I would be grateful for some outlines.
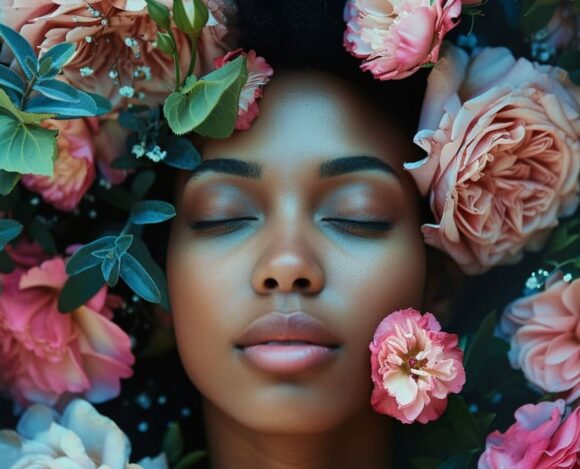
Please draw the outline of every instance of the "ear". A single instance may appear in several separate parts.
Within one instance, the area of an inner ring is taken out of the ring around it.
[[[465,276],[453,259],[443,252],[428,246],[426,247],[427,263],[427,277],[423,305],[423,311],[433,313],[441,323],[443,327],[453,321],[453,307],[458,297],[458,293],[464,282]]]

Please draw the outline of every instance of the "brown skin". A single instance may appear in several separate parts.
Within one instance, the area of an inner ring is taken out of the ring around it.
[[[307,469],[363,467],[369,469],[389,467],[389,418],[372,412],[369,401],[371,388],[368,344],[379,321],[392,311],[411,306],[422,309],[426,278],[426,259],[417,207],[418,196],[410,177],[403,171],[402,162],[413,158],[412,148],[400,132],[347,84],[333,77],[315,72],[280,72],[264,90],[260,116],[249,131],[237,133],[227,140],[205,142],[202,147],[203,159],[234,158],[263,165],[259,180],[207,171],[191,179],[183,172],[178,183],[175,218],[169,243],[167,271],[178,346],[186,372],[204,397],[204,412],[213,469],[297,468]],[[337,359],[300,375],[284,376],[266,374],[242,360],[235,344],[249,323],[273,310],[292,311],[297,308],[321,320],[340,340]],[[389,164],[397,175],[369,169],[321,179],[318,172],[322,161],[355,155],[374,156]],[[211,231],[190,230],[188,222],[240,218],[250,219]],[[340,219],[356,220],[374,219],[392,223],[390,228],[371,231],[331,220]]]

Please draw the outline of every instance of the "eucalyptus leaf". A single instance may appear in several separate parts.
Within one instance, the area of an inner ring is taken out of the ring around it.
[[[29,173],[49,176],[53,176],[53,160],[56,154],[56,139],[58,134],[56,130],[47,129],[34,124],[26,124],[6,115],[0,115],[0,147],[2,151],[0,158],[0,170],[25,174]]]
[[[134,204],[131,213],[131,222],[135,224],[150,224],[163,222],[175,216],[176,213],[173,205],[164,201],[152,200],[146,200],[144,201],[140,201]]]
[[[7,67],[0,64],[0,86],[6,87],[11,89],[15,91],[21,96],[23,95],[26,86],[24,82],[20,76],[16,73]]]
[[[120,275],[125,282],[137,295],[150,302],[155,303],[159,303],[161,296],[160,292],[154,281],[150,275],[140,263],[131,254],[126,253],[121,260]]]
[[[34,85],[34,89],[48,98],[69,103],[78,103],[80,99],[78,91],[71,85],[55,79],[50,79],[48,80],[44,80]]]
[[[36,70],[38,69],[38,60],[32,48],[25,38],[17,32],[5,25],[0,23],[0,36],[13,53],[15,58],[28,79],[32,79]],[[31,65],[32,70],[28,69]]]
[[[112,287],[116,285],[118,281],[119,276],[120,264],[119,259],[113,256],[104,258],[101,264],[101,272],[108,286]]]
[[[116,238],[115,243],[115,254],[117,259],[120,259],[127,251],[131,245],[133,241],[134,237],[132,234],[124,234]]]
[[[87,94],[93,100],[96,105],[96,111],[95,116],[98,116],[112,112],[112,104],[108,99],[101,95],[95,93],[85,92],[83,93]]]
[[[89,269],[85,270],[78,274],[68,278],[63,287],[60,293],[58,301],[58,309],[64,313],[71,312],[91,299],[102,287],[105,283],[101,271],[100,266],[96,265]]]
[[[164,103],[164,113],[170,128],[176,135],[182,135],[193,130],[201,135],[213,138],[226,138],[233,133],[238,111],[240,91],[247,79],[246,60],[241,56],[231,62],[207,75],[202,79],[197,81],[188,93],[176,92],[171,93]]]
[[[156,178],[156,173],[153,171],[142,171],[136,175],[132,182],[131,191],[137,199],[140,199],[146,194],[153,184]]]
[[[30,113],[21,111],[13,102],[8,95],[5,90],[0,88],[0,115],[10,115],[16,118],[20,122],[27,124],[38,124],[47,119],[54,117],[54,114],[46,113]]]
[[[65,42],[61,43],[52,46],[40,59],[41,64],[45,60],[50,59],[51,63],[51,71],[58,73],[70,59],[71,59],[75,52],[75,44]]]
[[[14,190],[10,191],[7,195],[0,196],[0,212],[12,212],[20,202],[21,192],[20,188],[17,185]],[[2,171],[0,171],[0,180],[2,177]],[[9,174],[15,174],[13,173],[6,173]]]
[[[20,234],[23,228],[22,224],[14,220],[8,219],[0,219],[0,251],[4,249],[7,243],[8,243],[15,238]]]
[[[29,100],[25,110],[34,113],[50,113],[55,114],[60,118],[64,117],[69,118],[88,117],[97,115],[97,105],[92,97],[82,91],[77,91],[78,100],[74,102],[70,102],[52,99],[42,95],[36,96]]]
[[[52,60],[50,57],[46,57],[39,61],[39,65],[38,76],[41,77],[46,77],[51,72],[52,64]]]
[[[168,139],[167,152],[166,157],[162,160],[164,164],[178,169],[191,170],[195,169],[201,162],[201,156],[200,154],[190,141],[185,138],[172,135]]]
[[[180,426],[177,422],[170,422],[162,440],[162,449],[171,464],[173,464],[178,461],[183,451],[184,446],[183,442],[183,438]]]
[[[21,177],[20,173],[15,172],[11,172],[0,170],[0,195],[5,196],[11,193]]]
[[[38,217],[36,217],[28,224],[28,230],[31,237],[36,242],[42,247],[44,251],[50,254],[55,254],[57,250],[55,242],[50,231],[50,229],[44,221]]]
[[[69,259],[66,266],[66,273],[71,276],[75,275],[92,268],[101,263],[101,259],[91,253],[103,250],[111,251],[115,246],[116,236],[105,236],[86,244],[77,250]]]

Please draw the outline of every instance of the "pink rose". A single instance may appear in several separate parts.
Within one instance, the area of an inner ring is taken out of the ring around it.
[[[568,392],[567,400],[571,402],[580,397],[580,278],[568,283],[562,280],[551,279],[545,291],[516,300],[505,309],[500,323],[501,331],[510,339],[511,347],[508,355],[512,367],[517,369],[521,368],[527,379],[546,392],[555,393]]]
[[[59,294],[67,278],[64,259],[55,257],[35,267],[24,269],[19,267],[1,278],[0,313],[0,390],[5,394],[22,405],[33,403],[55,404],[60,397],[66,393],[78,394],[93,402],[102,402],[118,395],[120,391],[119,379],[131,377],[134,360],[129,336],[112,321],[113,314],[110,308],[119,305],[119,297],[108,295],[106,286],[85,304],[66,314],[59,312],[57,306]]]
[[[564,415],[565,403],[561,400],[553,402],[542,402],[536,405],[528,404],[521,406],[515,413],[516,422],[503,433],[496,431],[487,436],[486,449],[478,461],[478,469],[502,469],[506,468],[519,469],[570,469],[577,468],[579,463],[578,456],[580,449],[580,408],[576,408],[566,419]]]
[[[370,344],[372,377],[374,387],[371,398],[371,403],[375,411],[392,416],[404,423],[412,423],[416,421],[426,423],[441,417],[447,406],[447,394],[452,393],[459,393],[465,382],[465,372],[462,364],[463,352],[458,346],[458,335],[441,332],[439,323],[430,312],[423,315],[411,308],[390,313],[379,325]]]
[[[78,205],[83,196],[90,187],[95,177],[93,135],[88,124],[91,119],[96,122],[94,118],[86,119],[56,120],[50,119],[43,122],[41,126],[59,131],[57,139],[57,156],[54,162],[54,176],[24,175],[21,182],[30,190],[41,194],[44,200],[59,210],[66,211],[71,211]]]
[[[461,12],[461,0],[403,0],[395,2],[389,1],[379,2],[371,0],[348,0],[345,6],[344,19],[347,24],[344,36],[344,46],[353,56],[364,59],[360,69],[371,71],[375,78],[382,80],[401,79],[413,74],[422,66],[437,61],[443,37],[458,24],[458,19]]]
[[[175,86],[175,72],[172,58],[155,47],[157,25],[149,18],[145,0],[94,0],[90,1],[74,0],[1,0],[6,11],[2,16],[5,23],[17,29],[33,46],[43,52],[56,43],[67,41],[76,45],[76,52],[63,70],[66,80],[80,89],[107,96],[116,111],[131,102],[152,105],[162,103]],[[199,59],[196,63],[196,74],[209,72],[214,58],[226,52],[220,47],[227,42],[228,28],[215,17],[225,21],[225,14],[220,9],[222,2],[210,1],[210,13],[216,13],[202,33],[199,43]],[[173,32],[176,39],[182,79],[190,63],[191,51],[190,42],[186,35],[174,28]],[[162,0],[167,6],[172,7],[172,0]]]
[[[580,144],[580,97],[561,69],[533,64],[523,58],[516,61],[508,50],[503,48],[487,48],[471,58],[462,50],[450,45],[430,75],[419,128],[414,141],[427,152],[427,157],[419,162],[406,164],[422,193],[429,195],[435,223],[422,226],[426,243],[446,251],[467,274],[483,273],[494,265],[517,262],[522,256],[522,248],[536,250],[541,248],[551,229],[558,224],[558,218],[573,214],[579,202]]]
[[[247,64],[248,77],[246,82],[241,91],[239,102],[239,106],[238,115],[235,127],[236,130],[245,130],[249,129],[253,121],[259,114],[259,110],[257,101],[262,95],[262,87],[269,82],[269,77],[273,74],[273,70],[264,58],[257,56],[255,51],[243,52],[241,48],[227,53],[223,56],[216,59],[215,64],[216,69],[220,68],[240,55],[246,56]]]

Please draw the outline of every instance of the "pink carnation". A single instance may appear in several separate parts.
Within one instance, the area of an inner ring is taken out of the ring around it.
[[[85,304],[66,314],[60,313],[57,306],[59,294],[67,278],[64,259],[56,257],[28,269],[17,267],[12,273],[1,276],[0,316],[0,390],[21,404],[38,403],[54,405],[64,393],[80,394],[92,402],[102,402],[118,395],[120,391],[120,379],[130,377],[132,373],[131,366],[134,362],[130,340],[126,333],[112,322],[113,313],[110,308],[120,306],[120,298],[113,295],[108,295],[106,286]]]
[[[395,2],[386,0],[381,2],[370,0],[348,0],[345,6],[344,19],[347,23],[344,38],[344,46],[353,56],[363,59],[361,69],[370,71],[377,79],[384,80],[405,78],[414,73],[423,65],[437,62],[442,41],[447,32],[457,25],[462,6],[461,0],[403,0]]]
[[[580,278],[569,283],[562,280],[550,281],[545,291],[519,299],[508,306],[504,312],[501,322],[502,332],[511,339],[511,348],[509,352],[509,359],[513,368],[521,368],[527,379],[547,393],[567,393],[567,400],[571,402],[580,397]]]
[[[447,252],[467,274],[483,273],[495,265],[514,263],[521,259],[523,249],[540,250],[559,217],[569,216],[576,210],[579,201],[580,147],[580,97],[563,70],[531,63],[523,58],[516,61],[508,49],[488,48],[471,57],[450,44],[430,75],[419,128],[414,141],[427,152],[426,158],[418,162],[406,164],[422,193],[428,193],[435,223],[422,225],[426,243]]]
[[[54,176],[43,176],[30,174],[22,176],[22,183],[30,190],[41,194],[44,200],[59,210],[66,211],[72,211],[79,203],[83,196],[90,187],[95,177],[95,166],[94,162],[95,152],[93,140],[93,134],[88,124],[92,120],[96,125],[96,118],[83,119],[57,120],[50,119],[43,122],[41,126],[59,131],[57,139],[57,156],[54,162]]]
[[[412,423],[416,421],[426,423],[441,417],[447,406],[447,394],[452,393],[459,393],[465,382],[465,372],[462,364],[463,352],[458,346],[458,338],[456,334],[451,334],[440,331],[440,325],[435,317],[429,313],[422,315],[416,310],[410,308],[390,313],[379,325],[370,344],[372,376],[374,387],[371,398],[371,403],[375,411],[392,416],[404,423]]]
[[[269,82],[269,77],[273,74],[273,70],[264,58],[257,56],[255,51],[243,52],[241,48],[225,54],[215,60],[215,69],[220,68],[240,55],[246,56],[247,64],[248,77],[246,82],[241,91],[239,102],[239,107],[237,120],[235,126],[235,130],[245,130],[249,129],[253,121],[259,114],[259,110],[257,101],[262,95],[262,87]]]
[[[478,461],[478,469],[502,469],[506,468],[517,469],[573,469],[579,467],[580,437],[580,408],[576,408],[566,419],[564,401],[560,400],[554,402],[542,402],[536,405],[532,404],[527,404],[519,408],[515,413],[516,422],[503,433],[496,431],[487,436],[486,449]]]

